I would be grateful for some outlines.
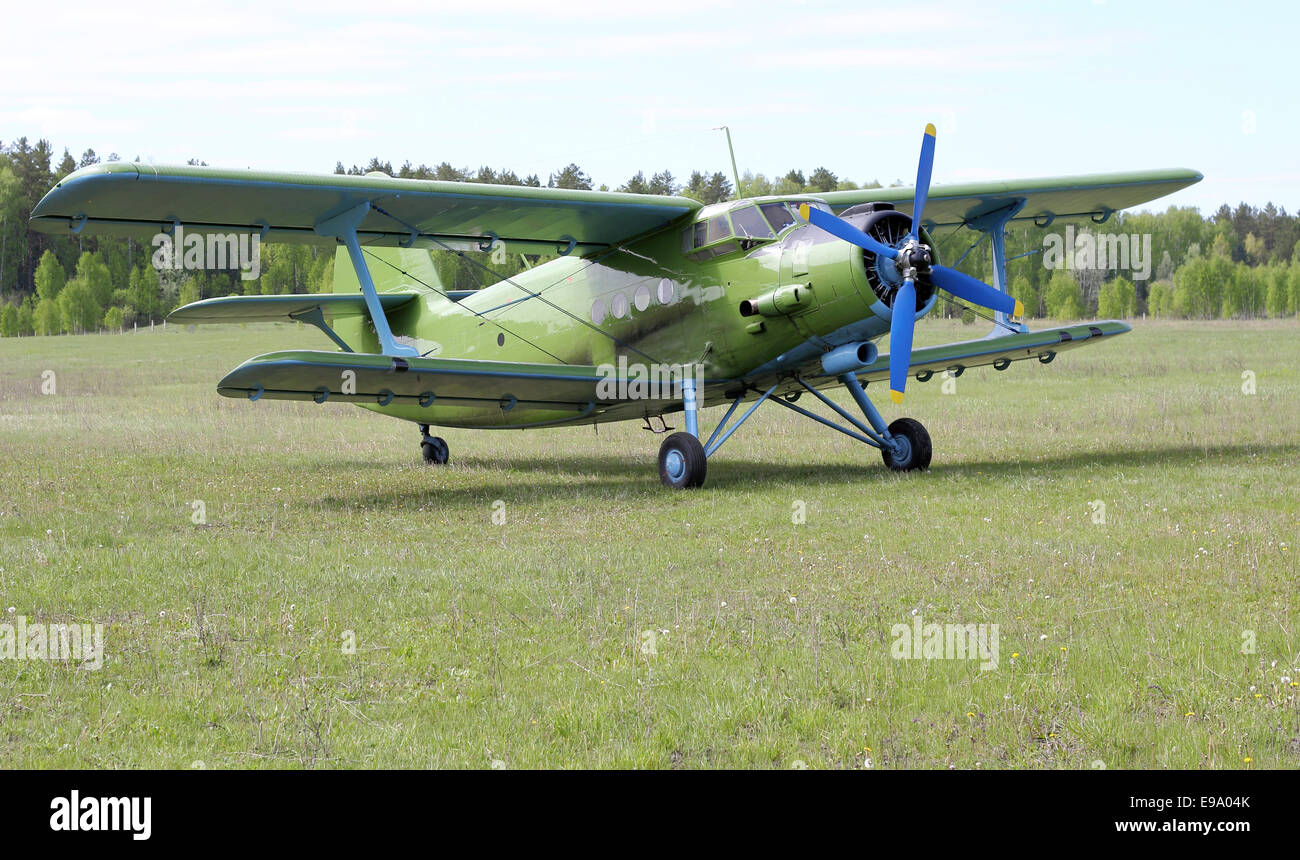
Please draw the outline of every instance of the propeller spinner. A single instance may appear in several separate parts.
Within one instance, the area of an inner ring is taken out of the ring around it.
[[[920,232],[931,179],[936,139],[936,126],[928,123],[923,136],[917,174],[911,229],[900,247],[896,248],[881,242],[831,213],[801,205],[799,214],[807,221],[839,238],[878,256],[893,260],[904,280],[894,297],[890,333],[890,396],[895,403],[902,403],[910,365],[916,309],[916,277],[926,272],[935,286],[971,303],[988,309],[1018,316],[1023,313],[1023,303],[984,283],[957,270],[933,264],[932,249],[920,241]]]

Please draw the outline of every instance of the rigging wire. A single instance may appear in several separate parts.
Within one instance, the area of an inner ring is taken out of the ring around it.
[[[610,333],[542,296],[541,292],[531,290],[516,282],[512,278],[503,276],[488,266],[469,256],[463,251],[453,248],[438,237],[424,232],[376,204],[370,203],[373,209],[395,221],[414,234],[426,237],[446,250],[451,252],[503,282],[515,287],[527,294],[525,298],[534,298],[582,325],[608,338],[626,350],[637,353],[655,364],[662,364],[658,360],[638,348],[634,347]],[[514,304],[527,299],[519,299]]]
[[[988,316],[981,312],[974,306],[961,303],[947,297],[941,288],[936,288],[936,295],[953,307],[964,311],[969,309],[975,315],[996,325],[1004,327],[1009,331],[1017,334],[1021,333],[1019,329],[1009,324],[1002,322],[995,317]]]
[[[427,283],[393,263],[375,254],[367,246],[362,246],[362,250],[371,258],[392,268],[414,281],[427,288],[432,292],[445,298],[455,307],[480,318],[480,319],[497,327],[507,334],[518,339],[563,364],[568,364],[557,356],[520,335],[512,331],[493,319],[487,317],[471,308],[466,307],[446,296],[445,292]],[[428,356],[426,352],[422,357]]]
[[[960,303],[948,298],[942,289],[936,287],[936,294],[951,306],[963,310],[970,309],[976,316],[1003,327],[1014,333],[1020,333],[1020,330],[1006,323],[1001,322],[995,317],[990,317],[982,313],[972,305]],[[966,257],[987,239],[990,234],[986,231],[980,231],[979,237],[949,268],[956,269]],[[966,223],[959,223],[948,233],[940,239],[936,239],[935,245],[940,241],[952,238],[963,229],[970,229]]]

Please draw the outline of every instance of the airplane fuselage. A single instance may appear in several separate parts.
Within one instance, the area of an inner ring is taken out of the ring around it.
[[[868,272],[875,260],[859,249],[789,215],[792,201],[766,198],[709,206],[656,232],[585,257],[560,257],[476,292],[457,303],[433,290],[388,317],[395,335],[427,357],[547,363],[603,367],[703,367],[703,406],[734,398],[746,380],[820,371],[820,357],[835,346],[878,339],[889,331],[888,285],[879,275],[891,276],[893,263],[881,264],[873,281]],[[574,416],[570,410],[519,407],[507,414],[494,405],[435,405],[362,405],[391,416],[434,425],[488,428],[562,422]],[[593,423],[649,417],[680,409],[680,400],[650,398],[607,405],[572,423]],[[380,352],[376,335],[363,317],[335,321],[339,334],[363,352]],[[930,310],[933,295],[918,305],[918,318]],[[353,288],[342,278],[335,290]]]

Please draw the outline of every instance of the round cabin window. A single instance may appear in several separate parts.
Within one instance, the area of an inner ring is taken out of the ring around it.
[[[659,282],[657,292],[658,301],[663,305],[667,305],[672,303],[674,296],[674,285],[669,279],[665,278]]]

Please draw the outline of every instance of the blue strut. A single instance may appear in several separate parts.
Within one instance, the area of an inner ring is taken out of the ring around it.
[[[694,376],[685,374],[682,381],[683,403],[686,421],[686,432],[699,439],[698,426],[698,410],[695,380]]]
[[[1006,207],[985,214],[972,219],[968,223],[971,228],[989,234],[992,242],[993,266],[992,286],[1004,294],[1009,293],[1006,273],[1005,230],[1006,225],[1024,206],[1027,201],[1023,198],[1018,198]],[[1001,311],[995,311],[995,318],[997,322],[987,338],[1005,336],[1016,332],[1025,333],[1030,330],[1022,323],[1012,323],[1007,314]]]
[[[357,236],[357,229],[371,209],[371,205],[367,200],[345,211],[316,223],[313,228],[318,235],[333,237],[343,242],[349,253],[350,259],[358,279],[380,346],[381,354],[389,356],[418,357],[419,351],[414,347],[396,342],[392,333],[362,252]]]

